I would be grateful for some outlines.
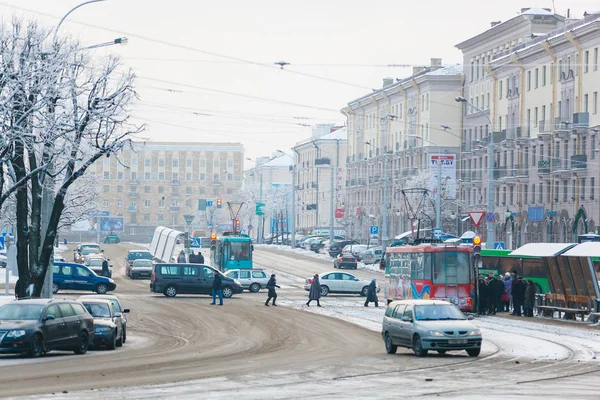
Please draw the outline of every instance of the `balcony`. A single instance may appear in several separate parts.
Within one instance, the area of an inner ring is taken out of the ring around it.
[[[356,179],[352,179],[350,180],[350,184],[349,186],[356,186],[357,181]],[[348,186],[348,182],[347,185]]]
[[[550,160],[539,160],[538,163],[538,174],[543,175],[550,174],[551,167],[550,166]]]
[[[417,172],[417,168],[404,168],[402,171],[402,176],[406,177],[408,176],[412,176],[416,174]]]
[[[508,175],[508,171],[507,166],[500,166],[494,171],[495,179],[503,179],[507,177]]]
[[[495,145],[496,144],[498,144],[506,140],[506,136],[507,132],[506,129],[499,132],[494,132],[492,133]]]
[[[572,155],[571,158],[571,169],[573,169],[580,170],[587,169],[587,155],[583,154],[579,154],[577,155]]]
[[[589,128],[589,113],[587,112],[582,112],[578,113],[574,113],[573,116],[573,127],[576,128]]]
[[[551,134],[552,122],[543,120],[542,121],[538,121],[538,138],[541,139],[549,139]]]
[[[375,184],[380,183],[381,179],[380,176],[370,176],[369,179],[369,184]]]
[[[563,138],[567,138],[567,135],[569,135],[571,130],[571,123],[568,121],[560,117],[556,117],[558,118],[555,118],[554,127],[554,133],[555,137]]]
[[[562,175],[570,170],[570,165],[568,160],[563,161],[559,158],[553,158],[552,161],[551,169],[553,174]]]
[[[366,179],[364,178],[360,178],[357,180],[357,184],[360,186],[362,186],[366,185]]]

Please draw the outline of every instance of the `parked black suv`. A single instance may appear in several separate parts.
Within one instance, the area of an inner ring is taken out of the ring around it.
[[[81,302],[75,300],[61,299],[23,299],[13,301],[0,307],[0,353],[25,354],[31,357],[37,357],[51,350],[62,350],[73,351],[77,354],[85,354],[94,338],[94,321]]]
[[[343,248],[347,245],[355,244],[359,244],[357,241],[353,240],[344,240],[342,241],[336,241],[332,244],[330,246],[329,250],[329,254],[330,256],[335,258],[341,253]]]
[[[209,266],[198,264],[154,264],[150,287],[150,291],[156,293],[162,293],[168,297],[174,297],[178,294],[211,294],[214,277],[215,269]],[[228,298],[235,294],[243,293],[243,287],[239,282],[222,274],[222,289],[223,297]]]

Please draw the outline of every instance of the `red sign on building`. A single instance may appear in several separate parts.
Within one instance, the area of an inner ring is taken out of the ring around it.
[[[336,208],[335,211],[335,218],[338,219],[343,218],[345,214],[345,210],[342,208]]]

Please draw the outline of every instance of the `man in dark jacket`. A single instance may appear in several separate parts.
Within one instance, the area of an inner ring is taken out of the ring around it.
[[[204,257],[200,251],[199,252],[196,256],[196,263],[200,264],[204,264],[205,260],[204,261]]]
[[[374,302],[375,303],[375,307],[378,307],[377,289],[376,280],[374,279],[373,278],[368,287],[367,296],[364,306],[367,307],[370,302]]]
[[[109,277],[109,264],[107,259],[104,259],[102,263],[102,276],[107,277]]]
[[[21,289],[21,283],[20,279],[17,279],[14,290],[16,300],[17,299],[18,299],[20,295]]]
[[[479,294],[478,303],[478,313],[481,315],[485,315],[487,309],[488,293],[488,287],[487,283],[483,277],[479,277],[478,288],[478,296]]]
[[[197,263],[196,259],[196,255],[193,250],[192,250],[189,255],[188,257],[189,261],[189,263]]]
[[[534,282],[530,280],[527,281],[527,287],[524,294],[524,315],[527,317],[533,317],[533,311],[535,303],[535,298],[537,290],[536,286]]]
[[[522,276],[519,276],[512,286],[512,294],[513,298],[514,310],[511,315],[522,316],[522,308],[524,301],[527,285]]]
[[[268,297],[265,303],[265,306],[269,306],[269,302],[272,298],[272,305],[277,307],[276,302],[277,297],[276,288],[280,288],[280,286],[276,284],[276,275],[272,274],[266,286],[268,290]]]
[[[217,272],[216,269],[214,273],[214,278],[212,288],[212,301],[211,305],[215,305],[216,303],[216,297],[218,296],[220,301],[219,305],[223,306],[222,284],[222,279],[221,275],[218,270]]]

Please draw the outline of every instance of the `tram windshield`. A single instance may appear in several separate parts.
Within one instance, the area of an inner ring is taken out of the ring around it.
[[[238,260],[251,260],[250,251],[250,242],[230,242],[230,254],[233,259]]]

